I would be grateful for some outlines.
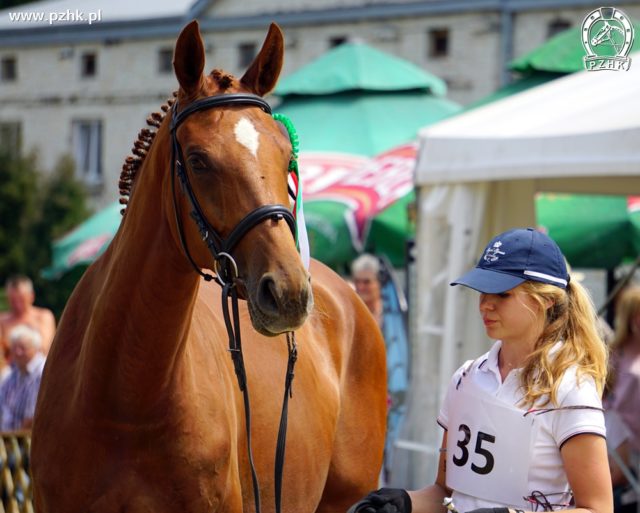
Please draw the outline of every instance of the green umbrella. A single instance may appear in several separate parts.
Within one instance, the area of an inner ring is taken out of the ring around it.
[[[361,249],[360,242],[352,213],[356,204],[349,194],[339,190],[330,191],[330,187],[340,181],[344,177],[350,177],[367,163],[368,159],[362,156],[323,152],[302,152],[299,157],[299,166],[301,178],[303,183],[304,213],[309,240],[311,256],[335,268],[351,261]]]
[[[534,71],[540,71],[566,74],[584,70],[584,58],[586,53],[582,43],[581,26],[576,26],[558,34],[542,45],[521,57],[511,62],[509,66],[511,70],[523,73],[528,73]],[[630,52],[640,50],[640,39],[636,37]],[[640,24],[633,24],[636,35],[640,30]]]
[[[629,259],[635,259],[640,252],[640,197],[554,194],[547,193],[538,195],[535,200],[537,223],[543,229],[557,242],[570,264],[575,267],[611,269]]]
[[[43,276],[50,279],[61,275],[76,266],[93,262],[97,257],[103,253],[115,234],[120,224],[122,204],[116,201],[86,220],[66,235],[53,243],[52,265],[43,271]]]
[[[365,242],[365,251],[372,253],[386,255],[394,267],[404,267],[406,260],[407,242],[415,237],[415,224],[410,214],[415,204],[415,190],[412,189],[409,193],[394,202],[371,219],[370,225]]]
[[[445,82],[441,79],[428,73],[410,62],[385,53],[361,43],[347,43],[336,47],[290,75],[281,79],[274,92],[276,96],[305,95],[317,96],[350,91],[388,91],[393,92],[413,90],[420,90],[438,96],[444,96],[447,90]]]
[[[358,92],[338,93],[324,96],[304,97],[294,96],[283,101],[276,111],[289,117],[295,126],[300,138],[301,150],[306,151],[317,151],[338,152],[372,156],[416,138],[419,128],[445,118],[459,111],[459,107],[450,101],[418,91],[410,91],[399,93]]]
[[[413,173],[417,148],[417,143],[409,143],[394,148],[371,159],[354,156],[318,152],[302,153],[300,157],[300,170],[303,183],[305,216],[312,256],[335,268],[344,269],[363,250],[386,256],[394,266],[404,266],[406,241],[413,234],[413,226],[408,217],[408,207],[414,198]]]
[[[274,94],[283,98],[275,110],[291,119],[298,132],[302,151],[324,151],[373,156],[398,145],[415,139],[420,128],[458,112],[461,107],[443,97],[446,92],[446,85],[442,80],[428,73],[409,62],[384,53],[362,44],[345,44],[335,48],[291,75],[282,79]]]
[[[628,198],[627,209],[628,211],[632,229],[632,242],[635,256],[640,255],[640,196],[631,196]]]

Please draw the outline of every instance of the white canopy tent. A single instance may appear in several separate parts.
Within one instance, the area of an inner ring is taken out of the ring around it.
[[[462,287],[450,287],[449,283],[474,265],[484,246],[493,235],[514,227],[535,225],[534,196],[539,191],[602,194],[640,194],[640,54],[636,54],[630,70],[626,72],[601,71],[576,73],[430,126],[421,131],[415,179],[418,192],[418,223],[416,237],[417,290],[413,315],[412,378],[408,417],[399,447],[409,450],[409,458],[399,458],[396,477],[412,488],[434,481],[441,432],[435,421],[446,388],[454,370],[467,359],[479,356],[490,346],[477,311],[477,294]]]

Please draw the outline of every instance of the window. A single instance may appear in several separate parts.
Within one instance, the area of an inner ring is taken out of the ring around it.
[[[348,38],[345,36],[336,36],[330,38],[329,43],[330,48],[334,48],[343,44],[347,42]]]
[[[96,53],[92,52],[87,52],[82,54],[81,59],[81,77],[93,77],[97,75],[97,57]]]
[[[0,62],[0,81],[5,82],[17,81],[17,61],[16,57],[10,56],[8,57],[3,57]]]
[[[449,52],[449,30],[445,28],[440,28],[438,29],[431,29],[429,32],[429,57],[438,58],[446,57]]]
[[[564,20],[560,19],[556,19],[549,23],[547,29],[547,38],[550,38],[566,30],[571,27],[571,22]]]
[[[21,144],[21,126],[20,122],[0,122],[0,152],[9,155],[11,158],[20,156]]]
[[[240,68],[245,68],[249,66],[252,62],[256,55],[256,43],[242,43],[238,46],[239,56],[239,60],[238,64]]]
[[[158,52],[158,72],[161,74],[171,74],[173,70],[173,48],[161,48]]]
[[[72,126],[73,148],[73,153],[75,160],[77,177],[90,187],[94,187],[102,185],[103,181],[102,164],[102,122],[98,120],[84,120],[80,121],[74,121]]]

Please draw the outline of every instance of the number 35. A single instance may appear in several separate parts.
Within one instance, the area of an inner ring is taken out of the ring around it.
[[[485,461],[483,466],[479,466],[471,462],[471,470],[479,474],[484,475],[490,473],[494,466],[494,455],[486,448],[482,446],[483,442],[490,443],[495,443],[495,436],[479,431],[476,440],[474,452],[483,457]],[[460,457],[454,454],[452,460],[455,465],[462,467],[469,461],[469,451],[467,447],[472,437],[470,428],[465,424],[460,424],[459,431],[464,435],[462,440],[458,440],[456,445],[460,448],[461,452]]]

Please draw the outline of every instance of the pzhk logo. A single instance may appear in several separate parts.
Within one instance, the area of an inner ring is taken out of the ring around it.
[[[612,7],[602,7],[593,11],[585,17],[582,26],[582,42],[587,54],[584,58],[585,67],[588,71],[607,70],[628,70],[631,64],[631,59],[627,57],[633,44],[634,36],[634,28],[629,18],[619,9]]]

